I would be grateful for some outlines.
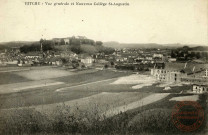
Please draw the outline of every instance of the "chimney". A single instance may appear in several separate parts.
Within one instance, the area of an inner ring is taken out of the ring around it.
[[[185,69],[187,65],[187,61],[184,66],[184,70]]]
[[[205,73],[206,78],[208,75],[208,70],[206,68]]]

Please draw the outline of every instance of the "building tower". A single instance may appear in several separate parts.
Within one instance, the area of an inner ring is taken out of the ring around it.
[[[206,68],[205,73],[205,77],[208,77],[208,70]]]

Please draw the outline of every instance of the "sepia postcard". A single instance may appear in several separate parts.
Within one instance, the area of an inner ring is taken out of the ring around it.
[[[0,0],[0,135],[69,135],[169,135],[208,135],[208,0]]]

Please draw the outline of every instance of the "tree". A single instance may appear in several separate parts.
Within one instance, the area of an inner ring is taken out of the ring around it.
[[[97,50],[99,53],[103,53],[108,55],[114,53],[115,50],[113,48],[101,46],[95,46]]]
[[[20,51],[24,53],[32,52],[36,51],[40,51],[40,44],[38,43],[34,43],[31,45],[25,45],[21,47],[20,46]]]
[[[61,59],[63,63],[63,64],[67,64],[69,61],[69,60],[65,58],[61,58]]]
[[[176,58],[176,54],[172,49],[171,54],[172,59],[173,58]]]
[[[107,63],[106,65],[105,63],[104,68],[107,69],[108,67]]]
[[[53,50],[53,46],[52,43],[53,45],[52,41],[48,40],[45,40],[42,45],[42,50],[44,51]]]
[[[197,59],[201,58],[201,56],[199,52],[197,54],[196,52],[196,57]]]
[[[110,54],[114,53],[114,49],[109,47],[104,47],[103,52],[106,54]]]
[[[113,66],[115,65],[113,61],[110,62],[112,67]]]
[[[70,40],[70,45],[81,45],[81,41],[79,39],[73,38]]]
[[[82,45],[80,46],[81,48],[82,53],[83,52],[91,55],[97,53],[98,52],[95,46],[89,45],[85,44],[87,45]]]
[[[95,43],[95,41],[93,40],[89,40],[89,44],[94,45]]]
[[[72,67],[75,69],[79,67],[79,65],[78,61],[73,60],[72,63]]]
[[[104,44],[100,41],[96,41],[95,45],[96,44],[97,45],[101,45]]]
[[[74,45],[71,47],[71,51],[77,54],[80,54],[82,51],[80,45]]]
[[[45,40],[41,39],[39,43],[37,42],[34,43],[30,45],[27,44],[22,46],[21,48],[20,46],[20,51],[24,53],[32,52],[37,51],[44,51],[44,52],[49,50],[53,50],[53,46],[52,43],[53,45],[52,41],[48,40]]]

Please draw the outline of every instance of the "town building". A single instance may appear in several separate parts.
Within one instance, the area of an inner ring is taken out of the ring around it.
[[[208,85],[206,84],[193,84],[192,87],[192,91],[195,93],[203,93],[208,92]]]
[[[86,54],[81,54],[78,56],[78,60],[82,63],[87,67],[92,66],[92,65],[95,61],[90,55]]]
[[[64,40],[65,45],[69,45],[70,43],[70,38],[66,38],[62,39]]]
[[[91,57],[89,56],[85,58],[81,58],[81,62],[85,64],[85,66],[91,66],[94,61],[95,60]]]
[[[53,38],[52,40],[55,45],[60,45],[61,43],[62,38]]]
[[[155,54],[157,53],[153,54],[153,58],[161,58],[162,60],[163,54]]]

